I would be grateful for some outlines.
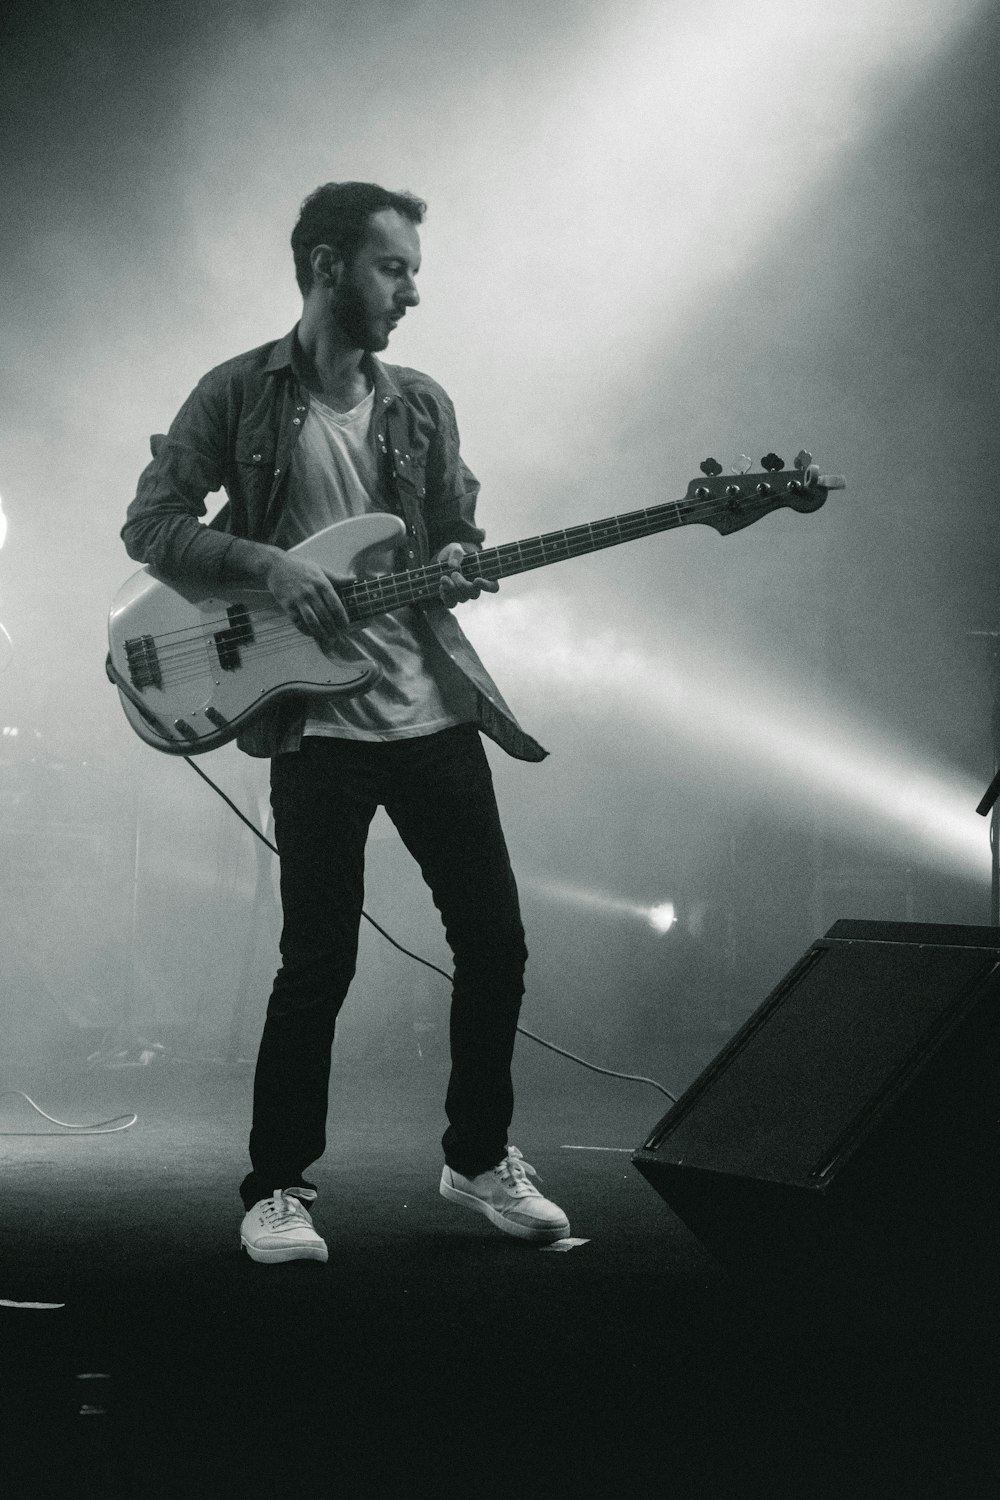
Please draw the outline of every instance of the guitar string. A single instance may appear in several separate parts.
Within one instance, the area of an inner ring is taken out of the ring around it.
[[[290,644],[302,644],[308,637],[286,618],[281,616],[282,621],[264,629],[258,628],[241,640],[234,640],[231,644],[239,650],[253,649],[254,658],[272,655],[287,650]],[[165,665],[160,675],[163,681],[177,682],[204,675],[206,671],[219,670],[218,664],[212,667],[208,655],[209,641],[207,637],[182,653],[175,652],[167,657],[169,671]]]
[[[518,561],[528,560],[528,569],[536,557],[538,566],[563,559],[549,555],[566,546],[566,556],[581,555],[595,549],[592,542],[606,529],[613,533],[607,545],[615,545],[666,529],[658,525],[664,512],[676,512],[678,525],[684,524],[686,518],[705,508],[718,508],[721,503],[717,500],[671,501],[641,510],[503,544],[474,555],[486,577],[485,567],[501,566],[512,556]],[[450,570],[439,564],[429,564],[419,569],[356,580],[348,587],[356,592],[364,592],[371,588],[380,591],[392,577],[409,583],[422,577],[429,582]],[[231,623],[227,617],[156,636],[157,643],[190,634],[217,624],[223,629]],[[575,555],[572,549],[579,541],[581,545]]]
[[[593,551],[595,539],[609,547],[650,534],[649,517],[656,516],[657,523],[664,511],[676,512],[678,526],[692,519],[696,510],[721,508],[717,499],[701,501],[675,502],[549,534],[499,546],[484,553],[470,555],[479,565],[472,577],[504,576],[504,563],[515,556],[523,572]],[[161,683],[168,676],[173,683],[201,676],[210,668],[205,653],[211,635],[231,631],[227,643],[239,649],[267,639],[283,642],[267,651],[255,649],[255,656],[272,655],[302,634],[295,626],[274,629],[235,624],[227,617],[216,622],[201,622],[197,625],[151,637],[154,652],[143,651],[151,667],[161,663]],[[433,587],[449,570],[439,563],[406,572],[358,580],[345,587],[343,596],[349,608],[355,606],[352,623],[359,623],[389,609],[398,608],[433,597]],[[178,669],[182,659],[189,663],[189,673]],[[600,535],[604,528],[612,533],[609,541]],[[171,660],[176,664],[169,672],[164,669]],[[664,529],[654,524],[653,532]],[[582,543],[574,553],[574,543]]]
[[[614,527],[614,535],[608,546],[640,538],[651,533],[637,524],[639,516],[646,517],[659,508],[654,506],[650,511],[630,513],[627,518],[610,518],[574,528],[504,544],[473,555],[480,565],[478,576],[490,577],[488,569],[500,566],[498,577],[504,577],[502,567],[509,557],[516,556],[517,562],[527,562],[526,572],[533,564],[541,566],[576,555],[585,555],[593,549],[594,534],[604,527]],[[422,583],[431,585],[451,570],[440,564],[430,564],[404,572],[355,580],[344,589],[344,596],[351,601],[359,594],[370,592],[382,595],[390,585],[389,579],[400,580],[393,586],[411,591]],[[173,643],[184,645],[184,639],[215,628],[240,630],[240,625],[233,626],[228,616],[152,636],[158,648],[167,651]],[[563,539],[578,531],[582,545],[575,554]],[[389,607],[418,601],[412,598],[392,601]],[[625,519],[632,522],[630,529],[616,522]],[[670,502],[662,509],[675,509],[679,502]],[[561,555],[551,556],[559,551],[560,542],[567,550]],[[380,598],[372,612],[381,612]]]
[[[292,644],[302,644],[307,638],[294,627],[291,627],[287,639],[283,639],[263,649],[254,642],[253,658],[255,662],[287,654]],[[202,680],[211,673],[206,659],[197,668],[189,667],[185,670],[175,670],[163,676],[163,681],[172,687],[180,683]],[[328,690],[334,691],[337,684],[331,683]],[[326,686],[318,683],[317,686]]]
[[[262,625],[259,618],[244,627],[228,625],[231,633],[213,631],[211,622],[194,628],[187,640],[164,647],[154,637],[153,648],[134,655],[129,665],[134,669],[145,664],[148,675],[159,677],[161,687],[165,682],[177,683],[203,676],[226,666],[211,660],[208,653],[213,643],[221,658],[228,647],[236,651],[251,649],[256,660],[286,650],[294,643],[301,644],[303,633],[285,617],[279,615],[271,624]],[[378,590],[379,596],[364,613],[354,610],[349,617],[352,624],[361,625],[387,610],[403,608],[433,597],[435,591],[428,588],[429,583],[440,582],[444,569],[436,572],[416,571],[405,579],[407,598],[399,587],[393,588],[394,598],[385,587]],[[485,566],[472,575],[489,579],[491,570]],[[561,559],[543,556],[538,565],[543,566]],[[224,639],[211,639],[222,634]]]
[[[594,541],[612,546],[667,529],[658,525],[665,512],[674,512],[680,526],[705,509],[724,510],[729,502],[717,496],[702,500],[672,501],[637,511],[498,546],[474,555],[479,564],[478,576],[490,577],[489,569],[499,567],[498,576],[503,577],[503,564],[512,556],[527,570],[595,550]],[[429,585],[439,580],[449,570],[439,563],[404,572],[356,580],[344,590],[349,599],[370,591],[379,596],[374,612],[412,602],[417,598],[391,600],[387,607],[384,596],[388,587],[405,588],[409,594],[422,583]],[[214,628],[240,630],[226,617],[152,637],[159,648],[169,650],[168,641],[183,645],[183,639]],[[606,542],[601,534],[606,529],[612,533]],[[557,555],[564,546],[564,556]]]
[[[355,606],[352,623],[358,623],[389,608],[420,602],[425,588],[430,588],[450,571],[439,563],[401,573],[375,576],[354,581],[343,588],[342,597],[349,608]],[[507,544],[488,553],[474,554],[479,565],[472,576],[490,577],[492,570],[500,577],[504,576],[503,565],[508,558],[497,558],[493,553],[518,553],[517,561],[526,564],[522,571],[529,571],[532,565],[542,566],[595,550],[592,545],[581,549],[576,555],[570,549],[560,550],[552,543],[537,545],[533,538],[521,543]],[[236,645],[247,628],[227,616],[149,637],[163,655],[182,650],[192,641],[199,642],[206,631],[230,632],[229,639]],[[640,533],[616,535],[608,545],[637,539]]]

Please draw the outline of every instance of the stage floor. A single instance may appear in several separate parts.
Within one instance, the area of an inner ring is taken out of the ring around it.
[[[330,1244],[330,1263],[259,1268],[237,1253],[251,1070],[166,1062],[157,1069],[77,1074],[38,1099],[50,1112],[78,1122],[138,1110],[133,1129],[107,1137],[3,1137],[0,1299],[65,1304],[52,1310],[0,1306],[5,1348],[3,1494],[45,1497],[403,1496],[533,1496],[852,1497],[996,1497],[1000,1492],[995,1331],[875,1327],[856,1319],[823,1331],[736,1286],[631,1166],[629,1158],[668,1103],[651,1089],[599,1079],[558,1061],[518,1056],[519,1105],[512,1136],[570,1217],[577,1248],[553,1253],[513,1241],[438,1197],[444,1073],[440,1064],[336,1072],[328,1154],[313,1174],[321,1190],[314,1217]],[[19,1100],[0,1100],[2,1130],[48,1129]]]

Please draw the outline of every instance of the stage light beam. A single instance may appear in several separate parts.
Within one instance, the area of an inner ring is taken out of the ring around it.
[[[562,904],[581,906],[610,915],[621,916],[640,921],[653,927],[660,935],[665,933],[676,923],[676,912],[673,902],[661,902],[654,905],[643,904],[593,888],[558,880],[528,877],[523,883],[526,889],[532,890],[546,899]]]
[[[747,661],[740,677],[692,643],[674,637],[654,660],[610,630],[599,632],[580,624],[566,604],[550,594],[545,600],[492,598],[466,623],[475,645],[499,670],[539,692],[547,704],[561,703],[566,711],[605,719],[610,712],[656,736],[682,737],[698,745],[704,772],[757,793],[799,804],[813,818],[818,812],[834,826],[884,848],[894,848],[964,877],[989,878],[990,852],[982,821],[974,811],[982,789],[969,776],[924,762],[919,751],[826,706],[810,709],[807,690],[781,678],[777,669]]]

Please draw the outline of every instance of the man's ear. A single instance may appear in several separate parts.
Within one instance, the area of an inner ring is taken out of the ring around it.
[[[313,283],[322,287],[336,288],[343,274],[344,263],[334,248],[327,244],[319,244],[310,251],[310,261],[313,277]]]

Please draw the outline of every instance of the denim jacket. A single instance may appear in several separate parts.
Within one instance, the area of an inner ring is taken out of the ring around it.
[[[240,558],[247,541],[272,543],[281,513],[294,448],[309,409],[310,396],[293,371],[294,329],[283,338],[238,356],[208,372],[185,402],[166,435],[151,439],[153,458],[141,476],[121,534],[129,555],[168,580],[230,585],[245,576]],[[375,388],[370,440],[374,448],[382,497],[406,524],[405,567],[423,567],[445,545],[454,541],[478,548],[485,536],[473,519],[479,485],[461,458],[454,409],[443,388],[424,374],[404,367],[386,366],[369,355],[367,369]],[[434,638],[476,688],[477,725],[513,757],[537,762],[548,753],[520,727],[449,609],[436,603],[421,606]],[[289,695],[268,706],[238,737],[237,743],[248,755],[265,756],[299,748],[304,720],[304,700]],[[202,524],[207,493],[224,487],[229,500],[208,525]]]

